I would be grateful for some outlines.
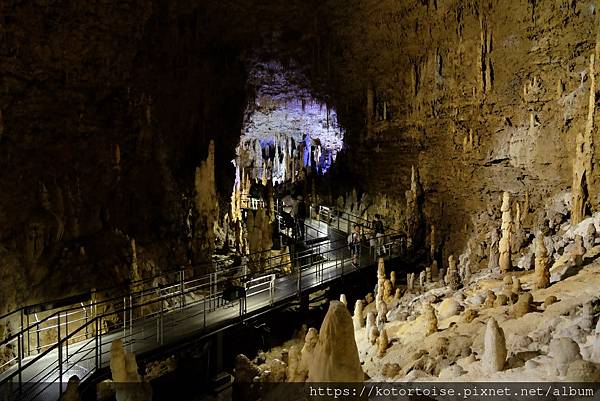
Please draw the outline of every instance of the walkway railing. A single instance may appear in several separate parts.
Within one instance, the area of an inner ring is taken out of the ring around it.
[[[263,259],[260,273],[253,274],[249,264],[219,270],[200,277],[186,277],[184,270],[170,272],[160,275],[164,284],[145,289],[142,282],[132,283],[129,295],[97,301],[92,293],[90,301],[53,313],[32,323],[27,320],[22,307],[19,311],[21,320],[20,330],[0,343],[5,346],[10,345],[17,352],[8,371],[0,375],[0,396],[7,400],[22,399],[32,400],[48,391],[62,392],[69,377],[76,374],[83,381],[98,369],[107,365],[111,341],[120,338],[131,351],[142,352],[164,345],[166,341],[174,341],[186,332],[181,329],[193,321],[193,331],[205,330],[231,320],[242,320],[251,313],[285,299],[294,298],[304,291],[340,277],[355,270],[349,263],[348,250],[344,239],[335,239],[297,253],[287,261],[279,255]],[[223,290],[234,281],[246,284],[246,299],[240,300],[237,312],[230,308],[231,304],[223,299]],[[42,335],[53,336],[54,340],[41,345],[39,340]],[[363,251],[362,265],[370,264],[369,256]],[[328,234],[316,229],[316,237]],[[391,233],[386,235],[387,241],[392,237]],[[362,250],[369,248],[363,243]]]

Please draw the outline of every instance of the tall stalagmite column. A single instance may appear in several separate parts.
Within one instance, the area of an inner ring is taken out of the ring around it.
[[[595,121],[596,95],[596,85],[597,73],[595,63],[596,59],[600,56],[600,39],[597,39],[595,53],[591,54],[589,71],[590,83],[589,105],[588,114],[584,133],[577,133],[575,154],[573,165],[572,201],[571,220],[572,224],[576,224],[582,221],[585,215],[590,209],[594,211],[598,209],[598,196],[600,192],[598,186],[600,183],[597,177],[598,173],[598,169],[594,146],[594,137],[598,135]]]
[[[501,208],[502,214],[502,224],[501,226],[502,236],[499,243],[499,250],[500,256],[499,261],[501,273],[505,273],[511,270],[512,266],[511,253],[511,238],[512,222],[510,200],[510,196],[508,192],[504,192],[503,196],[503,200]]]
[[[409,249],[414,249],[424,244],[424,232],[422,207],[423,199],[423,192],[420,181],[418,169],[412,166],[411,179],[411,186],[410,190],[405,192],[407,204],[405,225],[407,233],[407,245]]]

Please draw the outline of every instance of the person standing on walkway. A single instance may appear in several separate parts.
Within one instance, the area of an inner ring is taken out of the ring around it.
[[[306,204],[302,196],[298,196],[297,200],[296,211],[296,220],[298,236],[299,239],[302,240],[304,239],[305,231],[305,222],[307,215],[307,211]]]
[[[359,265],[361,245],[361,238],[360,227],[358,224],[354,224],[353,230],[349,236],[348,240],[348,244],[350,248],[352,263],[353,267],[358,267]]]
[[[377,248],[376,252],[377,256],[382,255],[380,254],[385,254],[385,250],[384,241],[385,232],[383,223],[379,214],[375,214],[375,219],[372,224],[373,231],[375,236],[377,240]]]

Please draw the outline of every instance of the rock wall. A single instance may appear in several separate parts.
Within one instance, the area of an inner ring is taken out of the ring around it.
[[[418,166],[425,193],[425,213],[430,223],[436,224],[440,238],[449,243],[448,254],[464,246],[469,232],[473,230],[475,214],[490,207],[499,208],[502,191],[509,191],[516,201],[523,202],[529,190],[533,210],[540,207],[543,199],[569,187],[583,175],[583,168],[594,169],[599,159],[597,147],[589,146],[589,141],[598,141],[598,113],[590,113],[590,56],[596,52],[598,3],[593,1],[484,1],[440,0],[399,2],[388,0],[347,4],[332,0],[331,43],[327,43],[327,65],[332,65],[330,81],[341,121],[349,130],[345,168],[353,170],[362,190],[372,194],[384,194],[401,202],[403,193],[410,187],[410,168]],[[577,136],[588,140],[577,176],[571,176]],[[598,209],[597,191],[588,185],[588,207]]]
[[[256,49],[285,49],[278,52],[288,67],[293,54],[305,52],[303,30],[313,31],[311,1],[287,5],[270,2],[254,8],[243,2],[225,5],[217,1],[197,2],[193,1],[137,0],[132,2],[83,4],[59,0],[54,2],[8,1],[0,3],[0,68],[3,72],[0,95],[0,189],[0,312],[36,302],[80,292],[109,283],[125,282],[131,263],[129,238],[136,238],[140,266],[145,260],[156,270],[187,263],[188,259],[203,260],[206,252],[206,246],[190,246],[189,214],[196,206],[194,190],[195,170],[207,156],[210,143],[213,139],[216,189],[221,203],[227,201],[235,179],[231,161],[239,138],[246,98],[252,98],[252,88],[246,87],[246,69],[242,59]],[[229,211],[229,205],[221,204],[218,210]]]

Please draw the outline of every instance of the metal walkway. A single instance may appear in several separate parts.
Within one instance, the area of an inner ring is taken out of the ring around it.
[[[99,369],[108,366],[111,341],[122,339],[126,350],[139,354],[175,344],[191,337],[216,331],[229,324],[235,324],[279,305],[297,300],[301,294],[311,292],[348,274],[373,265],[375,261],[369,250],[368,244],[362,244],[361,259],[358,268],[352,265],[346,243],[345,234],[354,223],[367,223],[359,217],[334,213],[326,208],[320,208],[318,220],[306,220],[306,243],[314,243],[287,260],[281,256],[269,257],[264,254],[249,255],[248,262],[234,268],[224,269],[200,277],[187,279],[183,270],[161,274],[161,285],[144,288],[144,282],[132,283],[130,293],[125,296],[97,301],[82,302],[78,305],[57,311],[31,324],[25,307],[1,318],[21,318],[20,330],[0,343],[0,347],[12,347],[16,355],[4,367],[5,371],[0,374],[0,400],[56,400],[64,389],[69,378],[75,374],[83,381]],[[245,287],[245,296],[234,302],[224,301],[223,292],[231,283],[232,278]],[[386,233],[387,253],[384,257],[390,257],[396,243],[397,233]],[[260,274],[250,274],[253,268],[262,270]],[[39,342],[45,335],[54,340]]]

